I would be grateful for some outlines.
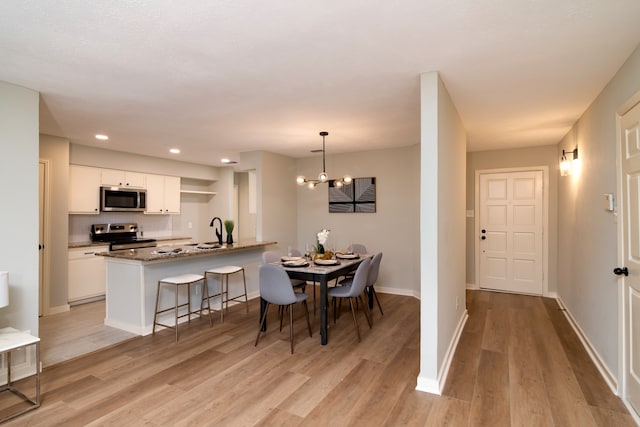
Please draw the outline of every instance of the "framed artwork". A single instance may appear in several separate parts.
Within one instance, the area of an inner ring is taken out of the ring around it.
[[[329,213],[376,213],[376,177],[372,178],[354,178],[351,184],[336,188],[334,180],[329,181]]]

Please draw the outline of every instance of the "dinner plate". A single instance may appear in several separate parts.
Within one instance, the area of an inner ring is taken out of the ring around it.
[[[316,263],[314,264],[326,266],[336,265],[340,264],[338,260],[331,259],[327,260],[318,259],[314,261]]]
[[[303,258],[298,256],[282,256],[281,259],[284,262],[296,261],[300,261],[304,259]]]
[[[337,253],[336,256],[337,258],[344,259],[355,259],[359,258],[359,255],[357,254],[347,254]]]
[[[283,262],[283,266],[288,267],[305,267],[309,265],[305,260],[301,259],[299,260],[291,261],[287,261]]]

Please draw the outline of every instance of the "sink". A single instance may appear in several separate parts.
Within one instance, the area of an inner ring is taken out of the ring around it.
[[[218,242],[202,242],[204,243],[199,243],[195,245],[201,245],[214,246],[210,249],[217,249],[222,248],[222,244],[221,246]]]

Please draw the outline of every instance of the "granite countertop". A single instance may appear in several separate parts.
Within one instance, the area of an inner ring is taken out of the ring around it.
[[[274,241],[263,241],[247,240],[245,241],[236,242],[232,245],[228,246],[224,244],[220,247],[214,247],[203,249],[198,248],[198,244],[179,246],[172,248],[167,248],[165,253],[161,247],[142,248],[105,252],[97,254],[103,256],[116,259],[148,262],[155,261],[168,261],[183,258],[197,256],[208,256],[264,247],[278,243]],[[205,245],[209,247],[215,245]]]
[[[94,247],[95,246],[109,246],[109,242],[99,242],[83,241],[78,242],[68,242],[68,248]],[[163,242],[169,242],[173,240],[179,240],[192,239],[191,237],[185,236],[165,236],[161,237],[150,237],[157,240],[160,245]]]

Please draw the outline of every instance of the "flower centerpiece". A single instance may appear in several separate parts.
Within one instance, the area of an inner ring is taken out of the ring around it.
[[[325,229],[323,228],[322,230],[317,233],[317,237],[316,252],[318,254],[323,254],[325,253],[325,249],[324,245],[325,245],[327,241],[329,236],[330,230]]]

